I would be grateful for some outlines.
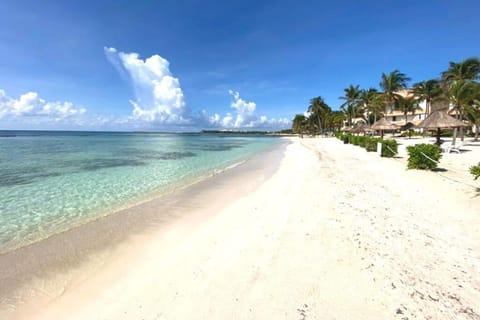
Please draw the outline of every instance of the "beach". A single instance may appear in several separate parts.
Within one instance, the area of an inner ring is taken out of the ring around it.
[[[44,286],[44,292],[35,296],[24,295],[21,301],[6,300],[0,318],[13,319],[474,319],[480,319],[480,197],[472,187],[433,172],[406,170],[405,159],[386,159],[333,138],[290,138],[265,156],[174,193],[167,198],[154,199],[122,213],[128,218],[132,211],[154,213],[163,210],[169,210],[161,221],[144,219],[127,224],[113,245],[111,237],[97,247],[87,248],[61,269],[61,275],[49,273],[50,265],[36,277],[24,282],[22,292]],[[104,234],[113,221],[93,221],[98,231],[92,238]],[[9,269],[14,279],[16,270],[14,266]],[[82,243],[81,232],[76,243]],[[479,185],[470,177],[469,183]],[[9,294],[3,290],[3,298]]]

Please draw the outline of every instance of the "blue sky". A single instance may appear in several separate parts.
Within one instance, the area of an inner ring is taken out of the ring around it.
[[[412,78],[412,83],[435,77],[448,67],[448,62],[480,55],[480,1],[289,1],[211,1],[203,0],[127,1],[45,1],[3,0],[0,6],[0,129],[147,130],[195,130],[201,128],[284,128],[296,113],[303,113],[310,98],[321,95],[334,110],[341,104],[339,98],[348,84],[358,84],[362,87],[378,87],[381,73],[398,69]]]

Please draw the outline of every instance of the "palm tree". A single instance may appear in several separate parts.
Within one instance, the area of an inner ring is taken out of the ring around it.
[[[413,116],[414,115],[416,110],[420,109],[418,102],[415,97],[408,97],[398,96],[398,97],[395,103],[395,109],[402,111],[404,115],[405,119],[405,125],[407,125],[408,119],[408,113],[411,112]]]
[[[442,72],[442,80],[447,83],[450,83],[456,81],[472,80],[476,80],[480,78],[480,59],[476,58],[469,58],[458,63],[454,62],[449,62],[449,67],[447,71]]]
[[[368,112],[366,117],[368,123],[369,115],[373,110],[374,121],[375,123],[377,114],[375,107],[378,107],[379,93],[377,89],[373,88],[370,88],[366,90],[361,90],[359,100],[359,104],[363,106],[364,110]]]
[[[361,91],[359,85],[354,86],[350,85],[349,87],[344,89],[345,95],[339,98],[346,101],[339,107],[345,112],[347,118],[348,126],[352,126],[352,119],[357,117],[363,114],[363,110],[359,106],[359,102]]]
[[[302,139],[303,137],[303,133],[304,133],[306,129],[306,125],[307,119],[305,115],[301,114],[297,114],[292,121],[292,131],[301,135]]]
[[[391,107],[394,106],[396,100],[398,96],[397,92],[403,89],[407,89],[407,84],[411,79],[403,73],[398,70],[395,70],[388,74],[382,73],[381,79],[380,86],[383,90],[383,93],[386,105]]]
[[[473,101],[473,97],[472,97],[476,82],[474,80],[480,79],[480,59],[476,58],[469,58],[459,62],[450,62],[449,67],[446,71],[442,72],[443,89],[448,100],[453,107],[457,112],[458,119],[462,120],[466,110]],[[457,134],[457,130],[455,127],[452,144],[455,144]],[[460,132],[461,140],[464,140],[463,128],[460,128]]]
[[[306,127],[306,131],[313,135],[319,131],[319,124],[315,118],[315,116],[309,115],[311,116],[307,117]]]
[[[474,141],[478,141],[480,134],[480,85],[479,83],[475,83],[475,88],[473,93],[474,97],[473,102],[466,110],[469,116],[469,118],[475,125],[475,132]]]
[[[337,111],[332,111],[329,118],[329,125],[331,129],[336,130],[340,130],[344,123],[345,119],[345,114],[341,111],[335,110]]]
[[[322,126],[323,130],[324,130],[328,129],[329,125],[330,118],[332,113],[332,109],[325,103],[322,109],[320,118],[322,123]]]
[[[415,96],[420,100],[418,101],[425,100],[425,114],[427,118],[431,112],[431,108],[430,108],[432,100],[437,98],[441,96],[442,92],[439,81],[435,79],[430,79],[432,80],[428,80],[414,84],[413,88],[413,92]]]
[[[475,133],[473,142],[474,141],[478,141],[480,134],[480,100],[476,100],[475,104],[468,107],[465,114],[467,119],[473,123],[475,124]]]
[[[386,107],[385,103],[385,99],[381,93],[378,93],[370,103],[369,108],[369,113],[372,123],[374,123],[379,119],[384,116]]]
[[[331,111],[331,109],[325,102],[321,96],[320,96],[313,98],[310,100],[310,104],[308,108],[308,112],[310,112],[310,118],[314,117],[317,121],[318,129],[320,132],[322,131],[324,126],[322,125],[325,121],[325,118],[327,114]]]
[[[462,120],[466,110],[468,110],[471,106],[475,105],[478,95],[478,83],[465,80],[458,80],[454,81],[450,84],[448,92],[446,93],[449,103],[453,106],[452,110],[456,110],[458,115],[458,119]],[[452,143],[454,145],[456,141],[457,131],[455,128]],[[464,141],[463,128],[460,128],[460,132],[461,140]]]

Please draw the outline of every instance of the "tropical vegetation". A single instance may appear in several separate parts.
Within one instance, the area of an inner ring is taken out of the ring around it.
[[[339,139],[347,143],[365,148],[369,152],[373,152],[377,151],[377,144],[380,143],[381,145],[381,157],[394,157],[398,152],[398,145],[396,140],[391,139],[387,139],[389,140],[378,138],[366,136],[358,136],[351,134],[346,134],[339,132],[333,134]]]
[[[358,85],[349,84],[339,99],[343,100],[337,111],[328,105],[322,96],[311,98],[304,114],[297,114],[291,123],[293,132],[301,135],[308,134],[313,135],[340,131],[342,127],[351,127],[360,121],[368,124],[372,124],[390,112],[396,110],[402,113],[407,124],[408,114],[415,115],[420,108],[420,102],[424,102],[427,117],[436,108],[445,106],[450,114],[463,121],[467,121],[476,127],[474,139],[476,142],[480,137],[480,68],[480,59],[475,57],[458,62],[450,62],[447,69],[440,73],[439,78],[418,82],[409,87],[410,77],[398,70],[394,70],[389,73],[382,73],[380,77],[379,88],[362,88]],[[459,129],[462,141],[464,136],[463,129]],[[457,136],[457,129],[453,134],[454,143]]]
[[[345,95],[339,98],[346,101],[339,108],[346,114],[347,122],[348,126],[351,126],[354,118],[363,117],[363,109],[360,103],[361,91],[359,84],[355,86],[351,85],[344,90]]]
[[[476,180],[480,177],[480,163],[479,161],[478,165],[477,165],[470,167],[470,172],[474,177],[475,181]]]
[[[439,146],[432,144],[418,144],[407,147],[407,151],[409,156],[407,162],[407,168],[410,169],[432,170],[437,168],[439,160],[442,156],[441,149]]]

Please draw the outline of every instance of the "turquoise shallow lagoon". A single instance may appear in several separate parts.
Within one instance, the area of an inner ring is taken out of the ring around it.
[[[275,137],[202,134],[103,133],[85,132],[54,132],[0,131],[0,254],[32,243],[58,233],[152,198],[176,186],[182,185],[247,159],[279,142]]]

